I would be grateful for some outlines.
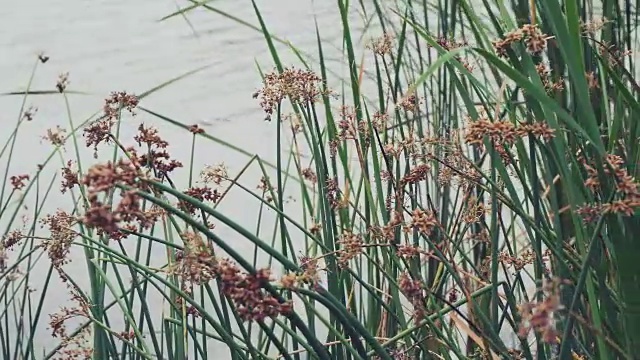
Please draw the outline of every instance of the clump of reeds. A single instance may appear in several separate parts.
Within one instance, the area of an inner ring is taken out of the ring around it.
[[[367,45],[356,45],[348,10],[340,1],[349,89],[332,90],[321,39],[318,44],[318,70],[282,65],[271,35],[265,37],[276,67],[265,75],[254,97],[277,132],[274,165],[254,155],[236,176],[219,158],[200,170],[194,167],[199,145],[219,140],[198,126],[181,123],[143,106],[144,99],[124,91],[109,94],[98,117],[77,126],[51,128],[44,137],[55,149],[33,174],[9,174],[18,129],[38,120],[35,109],[23,107],[15,129],[0,157],[7,161],[0,206],[7,228],[0,244],[0,277],[3,281],[0,347],[4,356],[30,358],[41,352],[35,335],[46,326],[59,345],[47,351],[46,358],[219,358],[222,345],[233,359],[542,359],[631,358],[640,348],[640,286],[636,234],[640,233],[638,90],[630,55],[626,23],[572,18],[587,4],[574,1],[573,13],[563,14],[558,2],[541,5],[540,21],[520,23],[487,6],[494,27],[479,26],[477,14],[461,2],[442,20],[449,32],[431,28],[419,9],[425,2],[394,12],[375,1],[377,20],[387,31]],[[56,155],[60,162],[56,189],[72,199],[72,206],[14,224],[31,193],[36,193],[33,207],[40,209],[43,177]],[[181,128],[191,139],[191,159],[174,158],[168,138],[143,120],[132,138],[120,136],[120,125],[139,119],[140,112]],[[257,231],[221,210],[231,192],[248,195],[257,208]],[[59,283],[65,285],[72,304],[42,315],[41,307],[58,294],[51,291]],[[29,287],[43,253],[48,271],[38,293]],[[56,91],[66,102],[70,80],[66,72],[56,81]],[[252,165],[260,170],[261,179],[247,180],[243,172]],[[75,160],[62,150],[72,138]],[[239,250],[240,240],[252,245],[253,254]],[[88,151],[96,158],[88,167],[81,155]],[[271,215],[271,239],[261,230]],[[270,34],[257,7],[262,33]],[[285,203],[291,191],[296,191],[295,202]],[[292,156],[283,159],[287,142]]]

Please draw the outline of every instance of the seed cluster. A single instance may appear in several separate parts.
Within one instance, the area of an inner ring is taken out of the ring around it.
[[[342,248],[338,251],[338,265],[344,269],[348,268],[349,261],[361,254],[363,250],[363,244],[362,236],[358,234],[354,234],[349,231],[344,231],[337,242]]]
[[[123,91],[121,92],[112,92],[105,102],[103,108],[104,115],[98,120],[91,124],[83,130],[83,134],[86,140],[86,147],[94,147],[94,157],[97,157],[97,148],[99,144],[104,143],[108,144],[111,140],[111,130],[115,123],[120,117],[122,110],[128,111],[131,115],[135,115],[135,109],[138,104],[138,98],[134,95]]]
[[[134,138],[138,145],[146,147],[146,152],[141,155],[137,155],[133,149],[128,150],[131,156],[135,156],[139,165],[153,170],[159,178],[163,177],[171,173],[177,168],[184,167],[181,162],[171,158],[167,150],[169,143],[160,137],[156,128],[146,127],[141,123],[138,129],[139,133]]]
[[[468,145],[474,145],[481,149],[484,149],[484,138],[487,137],[492,145],[505,163],[510,165],[512,157],[508,149],[518,140],[526,136],[532,136],[547,141],[551,140],[555,135],[555,130],[550,128],[546,123],[539,122],[528,124],[524,124],[516,125],[508,120],[491,121],[486,117],[482,117],[475,121],[470,121],[469,125],[466,127],[465,140]]]
[[[52,332],[52,336],[61,340],[60,347],[56,353],[57,357],[55,359],[59,360],[84,359],[88,360],[93,358],[93,349],[91,346],[90,327],[85,328],[76,334],[69,333],[66,327],[66,323],[70,320],[79,318],[86,319],[90,319],[90,304],[79,293],[75,288],[70,286],[71,300],[78,305],[74,307],[61,307],[59,311],[49,315],[49,327]]]
[[[381,37],[371,40],[369,44],[367,44],[367,48],[373,51],[376,55],[383,56],[391,53],[393,49],[393,45],[394,39],[393,35],[386,33],[381,36]]]
[[[504,39],[492,42],[498,56],[505,57],[507,54],[507,50],[515,43],[523,42],[528,52],[534,55],[540,55],[546,48],[548,39],[547,35],[543,34],[537,25],[529,24],[525,24],[520,28],[505,34]]]
[[[636,210],[640,208],[640,184],[636,178],[630,175],[625,167],[625,161],[622,156],[609,154],[605,159],[604,170],[605,175],[613,180],[614,188],[616,192],[616,198],[611,201],[603,201],[596,203],[583,205],[577,211],[583,218],[585,222],[592,222],[597,220],[601,215],[610,214],[618,214],[629,217],[634,215]],[[588,163],[584,157],[581,157],[588,175],[585,184],[594,194],[598,198],[602,199],[602,186],[599,179],[597,170],[594,165]]]
[[[408,273],[404,272],[398,277],[398,285],[403,294],[404,294],[411,303],[414,308],[414,320],[416,324],[425,318],[426,314],[425,301],[426,287],[422,281],[412,279]]]
[[[181,235],[184,243],[184,249],[176,253],[175,262],[169,272],[178,276],[190,285],[201,285],[207,283],[216,276],[216,261],[213,252],[212,246],[204,241],[198,233],[190,232],[186,232]]]
[[[233,263],[225,258],[217,262],[216,271],[223,293],[231,298],[236,308],[241,319],[245,321],[262,321],[267,318],[273,318],[281,315],[287,315],[293,311],[293,306],[291,302],[282,302],[263,289],[264,285],[272,280],[269,269],[259,269],[256,274],[250,274],[243,272]]]
[[[72,243],[78,236],[74,228],[77,222],[77,219],[61,209],[52,215],[48,215],[42,220],[42,224],[47,226],[50,233],[49,239],[43,241],[42,245],[47,253],[52,265],[58,269],[70,261],[68,254]]]
[[[522,318],[518,334],[521,338],[525,338],[532,330],[541,335],[542,339],[547,343],[555,343],[560,334],[555,327],[555,322],[554,317],[557,312],[563,309],[560,300],[560,287],[564,282],[556,278],[550,281],[545,283],[541,290],[544,297],[542,301],[538,302],[529,302],[519,305],[518,309]]]
[[[443,50],[449,51],[468,46],[468,42],[464,41],[459,41],[452,39],[448,39],[444,37],[439,37],[436,41],[439,46],[445,49]],[[456,54],[455,59],[459,61],[468,71],[472,71],[473,67],[469,61]]]
[[[26,186],[26,181],[30,180],[30,176],[26,174],[21,174],[23,175],[11,176],[10,179],[12,187],[16,190],[20,190]]]
[[[62,128],[59,125],[54,128],[47,129],[47,134],[44,136],[42,138],[52,144],[52,145],[61,147],[64,145],[65,141],[66,134],[66,130]]]
[[[215,203],[219,200],[221,195],[217,189],[213,189],[207,186],[202,187],[193,187],[186,190],[184,194],[202,202],[206,201],[210,201]],[[197,207],[191,203],[185,200],[179,200],[178,207],[185,212],[194,215],[196,214]]]
[[[80,186],[79,180],[79,176],[77,172],[72,170],[72,165],[73,161],[69,160],[66,165],[66,166],[61,169],[62,173],[61,193],[65,193],[67,190],[71,190],[76,186]]]
[[[114,239],[120,239],[124,236],[119,230],[119,226],[125,225],[130,229],[134,222],[143,229],[148,229],[157,221],[157,212],[142,211],[141,202],[136,189],[120,191],[120,201],[113,206],[100,200],[100,196],[107,197],[113,193],[117,184],[129,186],[135,188],[140,188],[139,179],[139,168],[130,160],[121,159],[115,163],[97,164],[90,168],[82,181],[82,185],[87,186],[87,199],[89,206],[81,221],[90,228],[94,228]]]
[[[312,71],[293,68],[288,68],[280,73],[274,72],[265,75],[262,89],[258,90],[252,97],[260,99],[260,105],[267,115],[267,120],[270,120],[274,111],[281,103],[284,99],[289,98],[292,103],[303,106],[309,105],[315,103],[324,92],[321,88],[322,79]]]

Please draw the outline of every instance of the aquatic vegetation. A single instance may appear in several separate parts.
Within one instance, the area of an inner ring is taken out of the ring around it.
[[[391,4],[338,1],[346,78],[334,73],[325,55],[327,41],[318,27],[315,55],[292,47],[279,51],[258,6],[253,7],[274,65],[256,72],[257,92],[247,95],[268,121],[237,125],[275,127],[272,162],[260,154],[250,154],[194,124],[162,115],[162,109],[145,108],[145,96],[122,91],[107,94],[102,110],[82,123],[56,127],[39,136],[52,145],[51,155],[31,173],[12,173],[10,164],[17,159],[16,134],[39,120],[36,109],[24,106],[0,156],[6,164],[0,203],[0,219],[5,230],[0,245],[0,350],[4,358],[43,358],[38,337],[44,327],[57,344],[44,350],[44,358],[251,359],[631,359],[640,349],[640,265],[636,258],[640,247],[635,235],[640,233],[640,127],[636,120],[640,107],[633,49],[637,35],[622,8],[603,8],[608,19],[581,16],[595,5],[589,2],[557,1],[482,4],[410,1]],[[170,139],[151,119],[180,130],[191,140],[190,158],[176,157]],[[229,163],[205,146],[217,143],[248,156],[246,164]],[[352,14],[359,11],[373,20],[366,30],[379,36],[359,42]],[[51,92],[67,104],[73,71],[61,75]],[[52,191],[71,201],[51,213],[42,210]],[[221,16],[213,4],[193,3],[166,18],[201,7]],[[283,64],[281,54],[292,49],[302,64]],[[52,289],[61,287],[69,296],[63,304]],[[35,69],[56,60],[40,54]],[[226,205],[242,209],[242,217],[231,216]],[[55,312],[42,312],[51,302],[58,302]],[[133,135],[119,130],[133,123]],[[434,23],[432,9],[441,17]]]

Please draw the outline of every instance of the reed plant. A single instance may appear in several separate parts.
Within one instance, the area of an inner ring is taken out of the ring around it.
[[[115,92],[106,97],[103,109],[79,125],[70,117],[67,132],[52,130],[46,136],[55,149],[33,174],[11,174],[18,132],[36,115],[25,106],[35,91],[23,91],[25,101],[14,129],[0,155],[6,165],[0,202],[3,227],[0,308],[0,349],[5,359],[80,358],[117,359],[633,359],[640,351],[640,247],[639,131],[640,87],[635,79],[636,12],[634,4],[572,0],[502,1],[337,1],[335,7],[342,33],[339,49],[344,72],[326,57],[330,46],[316,24],[316,49],[300,49],[272,33],[260,7],[252,0],[256,21],[236,17],[207,2],[193,1],[165,18],[188,17],[191,10],[204,9],[262,33],[272,64],[258,64],[254,105],[263,109],[265,118],[243,126],[274,127],[273,162],[185,120],[171,118],[144,105],[145,97],[178,78],[142,94]],[[192,140],[188,159],[175,159],[164,133],[139,118],[181,129]],[[233,173],[205,148],[215,143],[248,158]],[[41,209],[57,189],[70,198],[69,206],[46,215]],[[235,193],[248,199],[247,215],[238,219],[225,210]],[[58,296],[63,283],[72,303],[49,315],[41,311]],[[52,92],[67,104],[71,91],[64,76]],[[45,327],[58,342],[43,350],[38,337]],[[119,130],[135,122],[135,135]],[[19,225],[26,204],[29,217]],[[43,176],[53,166],[56,175]]]

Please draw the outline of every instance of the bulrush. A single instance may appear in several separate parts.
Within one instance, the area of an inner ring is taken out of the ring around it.
[[[590,204],[585,204],[577,209],[577,213],[580,214],[585,222],[595,222],[601,215],[608,214],[618,214],[629,217],[634,215],[636,210],[640,208],[640,185],[636,178],[630,175],[624,166],[626,162],[620,155],[608,154],[605,159],[604,173],[613,179],[614,189],[616,198],[609,202],[598,202]],[[580,159],[584,165],[588,176],[584,183],[596,196],[596,198],[602,198],[601,194],[602,190],[597,170],[594,165],[589,163],[581,155]]]
[[[158,130],[152,127],[145,127],[144,124],[140,124],[138,128],[138,134],[134,138],[138,145],[147,147],[142,155],[135,154],[140,165],[140,166],[149,168],[157,172],[159,176],[158,177],[164,176],[183,166],[181,162],[171,158],[167,150],[169,143],[158,135]]]
[[[364,245],[361,235],[353,233],[349,231],[344,231],[337,242],[337,243],[341,245],[341,248],[338,252],[338,265],[344,269],[348,268],[348,262],[357,256],[362,253]]]
[[[554,316],[562,307],[560,300],[560,285],[564,282],[558,279],[553,279],[552,281],[545,283],[541,291],[543,294],[543,299],[538,302],[527,302],[522,304],[518,307],[521,317],[522,317],[518,333],[521,338],[525,338],[529,333],[532,330],[541,335],[544,342],[549,343],[555,343],[560,333],[556,330]]]
[[[79,234],[72,228],[77,224],[77,219],[66,212],[62,210],[57,210],[55,214],[46,216],[42,221],[42,224],[47,226],[50,233],[49,239],[43,241],[42,245],[46,252],[53,266],[58,269],[70,261],[68,256],[71,245],[74,240]]]
[[[423,320],[426,314],[425,303],[425,286],[423,282],[419,280],[412,280],[408,273],[404,272],[398,277],[398,285],[403,294],[404,294],[414,307],[414,322],[418,323]]]
[[[216,268],[217,277],[220,282],[223,294],[227,295],[233,302],[241,319],[245,321],[261,321],[267,318],[273,318],[282,314],[286,315],[293,311],[293,306],[290,301],[282,302],[264,290],[262,286],[271,281],[270,269],[260,269],[254,275],[243,272],[233,263],[227,259],[222,259],[217,263]]]
[[[120,114],[122,110],[128,111],[131,115],[135,115],[135,109],[138,104],[137,96],[124,92],[112,92],[105,102],[103,108],[103,116],[89,125],[83,130],[83,134],[86,140],[86,147],[94,147],[94,157],[97,157],[97,146],[102,143],[109,143],[111,139],[111,130],[116,121],[120,118]]]
[[[13,189],[18,190],[20,190],[26,186],[25,182],[29,180],[30,176],[26,174],[21,174],[23,175],[11,176],[10,180],[13,188]]]
[[[322,79],[312,71],[293,68],[287,68],[282,73],[273,72],[265,75],[263,83],[263,88],[254,93],[253,98],[260,98],[260,105],[267,115],[266,120],[270,120],[274,111],[285,98],[289,98],[291,102],[298,105],[305,106],[315,103],[324,92],[321,88]]]
[[[373,51],[376,55],[380,56],[384,56],[391,53],[393,49],[393,43],[394,39],[393,35],[385,33],[380,37],[371,40],[369,44],[367,44],[367,48]]]
[[[504,57],[507,53],[507,49],[511,47],[512,44],[523,41],[527,51],[533,55],[540,55],[546,48],[549,37],[543,33],[541,31],[537,25],[529,24],[525,24],[520,28],[505,34],[504,39],[492,42],[496,52],[500,56]]]
[[[81,183],[87,187],[87,198],[89,205],[81,221],[89,227],[97,228],[100,233],[105,233],[114,239],[120,240],[124,235],[119,230],[119,225],[130,230],[134,223],[145,229],[150,228],[157,220],[159,215],[158,211],[142,211],[139,197],[134,190],[120,191],[120,201],[113,204],[105,204],[99,199],[100,195],[108,196],[115,189],[116,185],[124,185],[140,189],[142,187],[139,181],[139,168],[129,160],[121,159],[115,163],[97,164],[89,169]]]

